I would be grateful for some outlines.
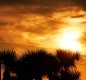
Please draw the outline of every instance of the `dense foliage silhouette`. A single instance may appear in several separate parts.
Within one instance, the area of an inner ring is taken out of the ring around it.
[[[2,63],[3,65],[4,63],[5,69],[3,76],[4,77],[3,80],[10,80],[10,71],[12,71],[12,69],[17,59],[16,57],[16,53],[14,51],[8,50],[7,51],[3,50],[4,51],[0,51],[0,56],[1,62],[0,67]]]
[[[57,50],[56,52],[56,56],[60,61],[61,67],[60,65],[61,68],[59,72],[61,75],[61,80],[79,80],[80,74],[80,73],[78,70],[77,72],[76,63],[79,59],[80,61],[80,53],[78,52],[74,52],[67,50]]]
[[[3,65],[4,63],[5,69],[3,76],[3,80],[34,80],[32,79],[37,80],[42,80],[43,75],[44,76],[46,76],[50,79],[48,80],[79,80],[80,76],[80,71],[79,73],[77,69],[76,68],[76,60],[77,62],[80,58],[80,56],[79,52],[75,52],[64,50],[58,50],[57,49],[56,54],[52,54],[43,49],[40,49],[36,51],[28,51],[24,54],[21,57],[17,58],[15,51],[9,51],[11,50],[4,51],[0,51],[0,60],[1,58],[0,67],[2,63]],[[11,74],[12,71],[15,75]]]
[[[66,70],[66,68],[75,67],[76,67],[76,60],[77,62],[80,58],[80,53],[78,52],[74,52],[67,50],[57,50],[56,53],[56,57],[60,60],[61,66],[63,66]]]

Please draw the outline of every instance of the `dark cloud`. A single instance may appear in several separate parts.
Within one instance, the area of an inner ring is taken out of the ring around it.
[[[0,6],[7,6],[3,8],[7,8],[9,5],[11,9],[12,8],[10,12],[9,10],[9,14],[12,15],[24,14],[29,13],[45,14],[49,13],[47,14],[51,13],[50,14],[53,12],[57,11],[61,11],[65,9],[66,11],[68,7],[69,9],[69,6],[71,11],[71,7],[78,7],[82,9],[86,10],[86,6],[85,3],[86,5],[86,0],[50,0],[52,1],[48,0],[0,0]]]
[[[14,22],[7,22],[3,21],[3,23],[1,20],[0,24],[0,28],[1,27],[5,26],[3,27],[10,25],[10,26],[14,25]]]
[[[82,9],[86,10],[86,0],[70,0],[73,1],[74,4],[81,7]]]
[[[8,22],[0,22],[0,27],[3,26],[5,26],[9,24]]]
[[[3,4],[11,4],[9,5],[14,4],[23,4],[27,5],[25,4],[30,5],[55,5],[63,2],[65,0],[50,0],[52,1],[48,0],[44,1],[45,0],[0,0],[0,3]],[[64,3],[66,2],[70,2],[66,0]]]
[[[81,23],[85,25],[86,23],[86,22],[85,20],[84,22]]]
[[[29,12],[34,13],[44,14],[47,13],[51,13],[51,12],[60,10],[60,8],[65,8],[66,7],[73,6],[73,2],[75,1],[71,0],[50,0],[52,1],[48,0],[44,1],[45,0],[0,0],[0,4],[3,6],[4,5],[5,6],[9,6],[15,8],[11,11],[15,12],[15,9],[17,14],[22,13],[27,13],[25,12],[31,13]],[[17,9],[16,7],[17,5]],[[19,7],[21,8],[18,8]]]
[[[46,0],[0,0],[0,4],[4,5],[2,4],[14,5],[12,4],[19,5],[17,4],[22,5],[20,4],[24,5],[28,5],[28,6],[32,5],[36,5],[39,6],[37,5],[42,6],[55,6],[62,5],[63,7],[63,4],[67,5],[67,6],[72,4],[79,5],[86,7],[85,4],[86,4],[86,0],[50,0],[52,1],[48,0],[44,1]]]
[[[80,14],[82,15],[76,15],[70,17],[72,18],[81,18],[86,16],[86,14]]]

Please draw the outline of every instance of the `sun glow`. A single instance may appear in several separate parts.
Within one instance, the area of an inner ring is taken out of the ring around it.
[[[64,32],[60,41],[60,47],[63,49],[67,49],[75,51],[77,51],[81,49],[81,46],[78,40],[79,38],[79,34],[76,32]]]

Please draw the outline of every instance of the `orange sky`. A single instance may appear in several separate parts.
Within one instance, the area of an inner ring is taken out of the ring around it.
[[[27,50],[27,49],[31,50],[41,48],[52,49],[56,49],[65,47],[67,41],[65,42],[61,40],[69,40],[69,38],[67,39],[64,38],[64,34],[67,33],[71,34],[67,37],[72,36],[71,32],[72,33],[76,35],[77,34],[79,35],[76,39],[78,46],[80,46],[80,48],[79,49],[82,54],[85,54],[86,44],[86,27],[85,29],[86,21],[86,7],[85,5],[86,1],[84,0],[50,0],[52,1],[48,0],[11,0],[0,0],[0,46],[1,44],[0,48],[3,49],[12,49],[18,51],[16,52],[21,52]],[[74,48],[72,47],[77,45],[67,45],[72,48]],[[73,42],[74,43],[76,44],[77,43]],[[70,41],[69,43],[71,43]]]

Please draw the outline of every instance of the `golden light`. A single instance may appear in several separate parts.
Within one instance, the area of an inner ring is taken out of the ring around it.
[[[29,37],[27,32],[23,32],[22,35],[22,36],[24,39],[28,39]]]
[[[64,32],[60,41],[60,43],[59,43],[61,48],[63,49],[67,49],[75,51],[77,51],[81,49],[81,46],[78,40],[79,36],[78,32]]]

